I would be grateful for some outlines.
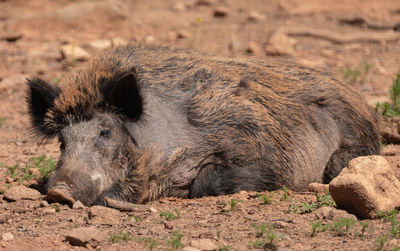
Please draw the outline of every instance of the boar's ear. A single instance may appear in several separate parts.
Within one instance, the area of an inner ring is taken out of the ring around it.
[[[115,78],[116,79],[107,85],[105,97],[106,101],[117,108],[117,112],[126,116],[133,121],[137,121],[140,117],[142,115],[143,109],[142,97],[141,97],[139,88],[137,83],[137,79],[134,72],[130,72],[119,75]]]
[[[31,79],[27,79],[27,83],[29,87],[28,94],[26,100],[28,105],[28,109],[31,121],[33,125],[37,131],[44,134],[43,136],[48,137],[52,136],[55,133],[46,127],[44,121],[47,111],[53,106],[55,98],[57,98],[61,91],[58,87],[52,85],[44,81],[39,78],[33,78]]]

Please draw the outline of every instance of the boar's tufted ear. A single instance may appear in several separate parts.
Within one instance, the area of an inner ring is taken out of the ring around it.
[[[122,114],[135,121],[139,119],[142,114],[143,110],[143,102],[137,82],[137,80],[134,72],[128,72],[130,73],[125,73],[118,76],[112,81],[107,86],[105,92],[105,100],[113,106],[117,107],[117,112]]]
[[[26,80],[29,88],[28,94],[26,100],[28,105],[28,109],[31,121],[33,125],[37,131],[44,134],[43,136],[48,137],[52,136],[54,133],[53,131],[46,127],[44,121],[47,111],[53,106],[55,98],[57,98],[61,91],[58,87],[52,85],[44,81],[39,78],[34,78]]]

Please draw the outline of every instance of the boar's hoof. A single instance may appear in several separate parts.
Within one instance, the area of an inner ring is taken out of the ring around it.
[[[49,201],[62,203],[66,203],[72,206],[75,202],[76,200],[69,195],[59,190],[53,189],[49,191],[48,190],[47,196],[46,194],[45,200]]]

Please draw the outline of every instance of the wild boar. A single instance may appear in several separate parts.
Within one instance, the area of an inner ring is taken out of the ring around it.
[[[235,193],[241,190],[261,191],[278,189],[285,186],[294,190],[302,190],[311,182],[329,182],[353,157],[380,153],[380,144],[375,115],[352,89],[328,74],[301,66],[286,64],[204,56],[191,51],[139,45],[125,45],[107,50],[93,59],[81,70],[77,71],[59,85],[52,85],[38,78],[29,79],[27,101],[34,132],[42,139],[58,137],[60,143],[61,155],[55,171],[47,183],[48,199],[73,203],[77,199],[87,205],[104,203],[104,197],[136,203],[141,203],[167,196],[187,198]]]

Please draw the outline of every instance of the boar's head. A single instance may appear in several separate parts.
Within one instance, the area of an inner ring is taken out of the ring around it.
[[[69,203],[73,203],[78,200],[87,205],[96,204],[103,204],[105,196],[123,199],[123,187],[127,180],[133,184],[128,188],[131,198],[127,199],[134,202],[139,197],[141,177],[137,172],[135,177],[133,158],[135,154],[136,143],[123,122],[139,120],[143,112],[142,99],[140,95],[136,77],[134,72],[109,74],[105,76],[93,74],[81,75],[72,79],[61,87],[55,86],[37,78],[28,80],[29,91],[27,101],[31,120],[35,134],[41,139],[58,138],[60,143],[61,155],[55,171],[50,177],[46,186],[47,190],[47,199],[55,201],[65,201]]]

